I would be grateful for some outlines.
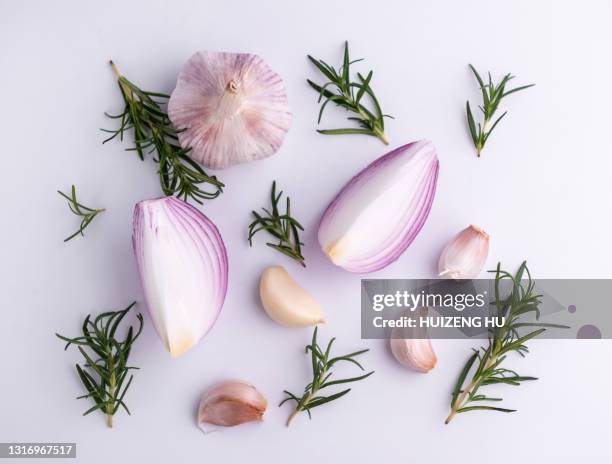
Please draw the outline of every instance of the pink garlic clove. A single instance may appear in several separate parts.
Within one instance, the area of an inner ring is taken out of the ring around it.
[[[212,387],[203,394],[198,410],[198,425],[209,424],[229,427],[252,421],[261,421],[267,406],[267,400],[250,384],[240,381],[233,380],[219,383]]]
[[[437,358],[432,346],[431,341],[428,337],[426,328],[394,328],[391,333],[390,346],[392,353],[397,361],[404,366],[421,373],[427,373],[434,368],[437,362]],[[426,316],[429,308],[419,308],[415,313],[420,317]]]
[[[488,234],[481,229],[473,225],[470,225],[455,236],[443,251],[440,257],[438,267],[441,278],[445,276],[456,280],[476,278],[485,265],[489,250],[489,244],[490,238]]]
[[[416,371],[422,373],[427,373],[436,366],[437,358],[434,352],[430,339],[391,339],[391,350],[394,356],[399,363]]]
[[[181,146],[186,149],[192,149],[188,153],[194,160],[209,168],[221,168],[271,156],[278,151],[291,124],[292,116],[289,110],[287,95],[283,81],[259,56],[250,54],[201,51],[193,55],[183,66],[178,77],[176,86],[168,103],[168,115],[174,126],[181,131],[178,135]]]

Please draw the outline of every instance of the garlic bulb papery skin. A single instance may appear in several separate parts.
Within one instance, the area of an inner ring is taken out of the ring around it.
[[[477,278],[484,266],[488,256],[490,239],[489,235],[480,228],[473,225],[470,225],[455,236],[445,248],[440,256],[438,265],[440,277],[447,277],[455,280],[472,279]]]
[[[394,328],[391,332],[390,347],[395,359],[402,365],[418,372],[423,373],[427,373],[437,365],[437,359],[431,341],[427,335],[427,330],[424,328]],[[427,308],[419,308],[416,313],[423,318],[427,315]]]
[[[181,131],[178,135],[181,146],[189,150],[188,155],[204,166],[215,169],[268,157],[277,152],[291,124],[292,117],[289,108],[286,90],[283,81],[259,56],[250,54],[202,51],[196,53],[183,65],[168,104],[168,115],[174,126]]]
[[[260,296],[263,307],[271,319],[282,325],[290,327],[304,327],[326,322],[320,306],[314,298],[300,286],[296,282],[282,266],[273,266],[263,271],[260,281]]]
[[[160,199],[141,201],[135,207],[133,229],[133,246],[145,300],[154,325],[166,348],[174,358],[179,356],[194,346],[212,327],[220,314],[226,294],[228,277],[228,264],[225,246],[217,227],[196,208],[174,197],[165,197]]]
[[[400,147],[374,161],[354,177],[337,195],[324,212],[319,225],[318,240],[323,250],[333,263],[351,272],[362,273],[372,272],[383,268],[398,259],[419,233],[427,218],[435,196],[439,166],[436,150],[432,143],[427,141],[418,141]]]
[[[261,421],[267,407],[267,400],[255,387],[243,381],[233,380],[218,383],[204,393],[200,401],[197,418],[198,426],[204,430],[206,424],[229,427],[252,421]]]

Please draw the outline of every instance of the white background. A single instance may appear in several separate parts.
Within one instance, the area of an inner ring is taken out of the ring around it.
[[[474,341],[435,341],[439,364],[428,376],[412,373],[396,364],[383,341],[359,340],[359,277],[329,264],[316,243],[316,224],[325,205],[354,173],[388,150],[377,139],[357,136],[327,137],[315,133],[316,96],[304,79],[320,77],[304,57],[308,53],[338,64],[343,40],[349,40],[360,71],[375,70],[372,84],[385,110],[397,119],[388,122],[389,148],[425,137],[438,147],[441,168],[437,196],[429,220],[414,243],[396,263],[368,277],[433,277],[438,255],[448,239],[470,222],[481,226],[493,236],[488,269],[498,261],[512,270],[525,258],[536,277],[611,278],[610,211],[612,154],[610,148],[612,1],[476,1],[392,2],[186,1],[24,2],[0,1],[1,180],[0,279],[2,316],[0,324],[0,441],[77,441],[79,461],[89,464],[115,462],[439,462],[445,458],[458,462],[575,462],[574,457],[588,457],[584,462],[609,462],[610,399],[612,343],[605,341],[535,341],[528,359],[512,359],[512,366],[541,380],[517,388],[499,388],[507,406],[519,408],[515,414],[469,413],[444,426],[452,387]],[[131,249],[131,217],[135,202],[160,195],[154,165],[124,151],[128,142],[102,145],[100,127],[114,127],[102,112],[121,110],[120,96],[107,61],[112,57],[126,76],[147,89],[171,93],[181,64],[199,49],[259,53],[285,80],[295,120],[279,153],[270,159],[217,172],[227,187],[222,196],[202,208],[221,230],[229,253],[230,279],[228,296],[218,324],[198,346],[176,361],[169,358],[149,321],[133,352],[133,363],[140,367],[127,398],[133,417],[120,412],[111,431],[100,414],[80,417],[88,402],[73,399],[83,391],[74,370],[77,352],[65,352],[53,332],[75,335],[85,314],[120,308],[141,297]],[[303,351],[312,331],[279,327],[266,316],[258,303],[257,284],[262,269],[281,263],[323,304],[329,323],[321,331],[321,338],[338,337],[337,350],[372,348],[363,360],[377,374],[355,385],[349,396],[314,411],[312,422],[301,416],[286,430],[284,423],[290,407],[276,408],[284,389],[299,391],[309,379],[309,365]],[[239,377],[255,384],[270,401],[265,421],[205,436],[194,425],[199,394],[217,380]],[[289,193],[305,229],[306,271],[264,246],[263,235],[250,250],[245,239],[251,209],[265,205],[273,178]],[[510,111],[477,160],[467,132],[464,113],[465,99],[477,103],[478,92],[467,62],[498,77],[507,71],[517,75],[516,85],[535,82],[538,86],[508,98],[503,106]],[[85,204],[108,208],[80,239],[62,243],[78,222],[55,191],[75,183]],[[331,106],[323,126],[334,127],[345,115]]]

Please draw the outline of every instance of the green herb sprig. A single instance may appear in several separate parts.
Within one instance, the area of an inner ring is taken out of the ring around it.
[[[484,118],[482,125],[479,122],[477,128],[470,106],[469,101],[466,102],[466,109],[468,125],[471,136],[477,152],[477,156],[479,157],[489,137],[494,129],[497,125],[507,113],[507,111],[497,118],[488,131],[487,129],[503,98],[511,94],[534,86],[536,84],[531,84],[519,87],[506,91],[505,88],[508,82],[515,77],[509,73],[504,76],[499,84],[495,85],[492,81],[491,74],[488,72],[488,82],[486,85],[474,67],[470,63],[469,66],[477,80],[482,93],[483,103],[479,108],[483,114]]]
[[[102,143],[105,143],[117,137],[122,141],[125,132],[133,128],[134,135],[134,147],[126,149],[130,151],[136,151],[140,159],[144,160],[146,154],[155,152],[158,156],[155,160],[159,165],[158,173],[162,191],[167,196],[174,195],[185,200],[191,199],[201,204],[203,199],[214,199],[222,193],[224,185],[214,176],[209,175],[193,160],[188,155],[189,149],[182,149],[178,143],[178,130],[172,126],[165,109],[169,96],[162,93],[144,91],[122,76],[112,61],[111,66],[117,77],[119,86],[125,105],[122,113],[117,115],[104,114],[108,117],[119,120],[119,128],[115,130],[101,130],[113,134]],[[203,189],[206,184],[209,188]]]
[[[375,372],[373,371],[357,377],[334,380],[329,380],[333,373],[331,370],[336,363],[343,362],[351,363],[357,366],[363,371],[364,369],[360,363],[354,359],[356,357],[369,351],[369,349],[362,350],[342,356],[331,357],[331,348],[335,338],[330,340],[325,350],[320,347],[317,342],[317,327],[315,327],[313,334],[311,343],[304,348],[307,354],[310,350],[313,376],[312,381],[305,387],[304,392],[300,397],[286,390],[283,392],[288,396],[284,400],[280,402],[279,407],[288,401],[295,401],[296,407],[288,418],[286,425],[289,426],[292,420],[302,411],[306,411],[310,419],[312,409],[335,400],[345,395],[351,391],[351,388],[326,396],[321,396],[319,392],[328,387],[336,385],[350,383],[362,380],[368,377]]]
[[[349,55],[348,42],[345,42],[343,64],[338,70],[321,60],[314,59],[310,54],[308,58],[329,81],[321,86],[308,79],[308,84],[319,93],[319,103],[322,102],[318,117],[318,123],[320,123],[325,107],[331,102],[357,115],[353,117],[348,117],[349,120],[354,121],[361,127],[357,128],[329,129],[316,131],[322,134],[332,135],[343,134],[362,134],[378,137],[386,146],[389,142],[384,132],[385,127],[384,118],[392,116],[384,114],[370,84],[374,73],[370,70],[366,77],[359,73],[357,74],[358,82],[351,81],[350,70],[350,65],[363,60],[361,59],[351,61]],[[363,99],[367,94],[373,106],[373,110],[368,109],[363,103]],[[331,89],[336,89],[333,93]]]
[[[251,247],[252,245],[252,238],[260,231],[265,230],[274,237],[278,239],[278,243],[265,243],[270,247],[277,250],[295,260],[304,267],[306,267],[304,258],[301,248],[303,244],[300,240],[299,233],[304,230],[303,226],[294,218],[291,216],[290,201],[289,197],[286,198],[286,210],[284,214],[280,213],[278,205],[283,192],[276,193],[276,181],[272,183],[271,198],[272,209],[271,211],[266,208],[261,208],[265,213],[265,217],[254,211],[251,212],[255,218],[249,226],[248,240]]]
[[[84,236],[84,230],[93,220],[97,215],[105,211],[105,208],[97,209],[89,208],[78,201],[76,195],[76,186],[72,184],[70,196],[58,190],[57,192],[68,201],[68,205],[72,213],[82,218],[80,225],[78,230],[63,240],[66,242],[74,238],[79,235]]]
[[[501,402],[502,398],[492,397],[479,393],[481,388],[490,385],[500,384],[518,386],[525,381],[537,380],[536,377],[518,375],[514,370],[502,367],[508,353],[515,352],[524,357],[529,351],[525,343],[543,333],[547,327],[568,328],[567,326],[534,322],[523,322],[526,315],[534,313],[536,322],[540,316],[539,304],[541,303],[541,295],[534,294],[534,282],[524,261],[514,276],[500,268],[499,263],[495,272],[495,303],[498,317],[505,317],[505,325],[489,330],[488,345],[474,351],[461,372],[452,394],[450,413],[445,422],[447,425],[457,414],[477,410],[488,410],[509,413],[517,410],[487,405],[482,402]],[[502,298],[500,284],[505,279],[510,279],[512,283],[512,290],[506,298]],[[520,330],[529,327],[540,327],[524,335],[520,335]],[[465,381],[473,370],[472,376],[468,382]],[[526,283],[521,282],[526,275]]]
[[[130,370],[138,368],[127,365],[132,345],[141,333],[143,326],[143,318],[141,314],[136,315],[140,324],[136,333],[131,325],[128,330],[126,337],[121,342],[115,335],[122,320],[137,302],[132,302],[125,310],[105,312],[99,315],[92,321],[90,314],[85,318],[82,328],[83,335],[75,338],[69,338],[55,333],[57,337],[66,342],[65,350],[72,344],[77,345],[80,352],[85,360],[83,367],[76,363],[76,369],[80,379],[88,392],[84,395],[80,396],[76,399],[91,398],[95,404],[82,415],[87,415],[99,409],[106,414],[108,427],[113,427],[113,416],[121,405],[129,415],[130,412],[124,401],[124,397],[132,382],[133,375],[125,382]],[[85,348],[89,349],[91,353],[86,352]]]

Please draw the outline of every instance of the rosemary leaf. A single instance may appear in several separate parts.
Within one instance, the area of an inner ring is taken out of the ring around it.
[[[158,157],[153,159],[159,164],[158,172],[161,189],[166,196],[174,195],[185,200],[191,199],[201,204],[203,199],[215,199],[223,190],[224,184],[214,176],[209,175],[188,155],[189,149],[182,149],[178,143],[178,131],[172,126],[165,109],[169,96],[165,94],[142,90],[120,74],[112,60],[110,63],[117,77],[119,86],[125,105],[122,114],[110,115],[105,113],[107,117],[119,120],[119,127],[115,130],[101,130],[113,134],[102,142],[105,143],[118,137],[122,141],[126,131],[133,129],[134,137],[134,147],[126,149],[130,151],[136,151],[140,159],[144,160],[147,154],[155,152]]]
[[[85,319],[82,328],[82,336],[71,338],[55,334],[59,338],[67,343],[65,349],[75,344],[86,362],[82,366],[76,364],[77,373],[87,393],[76,399],[91,399],[95,404],[82,415],[87,415],[97,410],[101,410],[107,417],[107,423],[109,427],[113,427],[113,416],[121,405],[129,415],[130,411],[124,401],[124,397],[133,380],[133,375],[129,376],[127,383],[125,383],[129,371],[138,368],[127,365],[130,352],[133,344],[140,334],[143,327],[143,315],[138,314],[139,327],[135,334],[132,325],[127,331],[126,337],[122,340],[118,340],[115,335],[120,323],[136,302],[132,302],[127,308],[120,311],[111,311],[100,314],[92,322],[92,316],[88,315]],[[85,349],[91,350],[89,354]]]
[[[357,116],[347,118],[356,122],[360,128],[323,129],[316,132],[328,135],[353,134],[360,134],[374,136],[380,139],[386,146],[389,142],[384,132],[384,118],[392,116],[383,114],[379,103],[370,84],[374,73],[370,70],[365,78],[361,73],[357,74],[358,81],[353,82],[350,77],[350,65],[362,60],[350,60],[349,55],[348,42],[345,42],[343,61],[339,71],[322,60],[318,60],[309,55],[307,59],[329,80],[323,85],[317,84],[310,80],[306,81],[319,95],[319,103],[321,103],[317,122],[320,123],[325,109],[329,102],[333,102],[337,106],[342,107]],[[374,109],[372,110],[365,106],[362,102],[365,95],[369,98]]]
[[[545,327],[568,328],[567,326],[553,324],[527,323],[520,322],[528,313],[533,313],[537,322],[539,318],[539,306],[542,296],[534,293],[534,284],[525,261],[514,275],[502,270],[499,262],[495,271],[489,271],[495,273],[495,302],[497,310],[497,317],[505,317],[505,325],[490,330],[487,345],[481,347],[471,355],[461,372],[452,393],[450,406],[451,410],[445,422],[447,425],[457,414],[477,410],[488,410],[509,413],[517,410],[488,405],[472,404],[480,401],[499,402],[503,399],[490,397],[479,393],[481,387],[497,384],[519,386],[521,382],[538,380],[536,377],[518,375],[515,371],[502,367],[508,353],[515,352],[523,356],[528,352],[525,342],[538,336],[545,331]],[[503,279],[510,279],[512,283],[512,291],[504,299],[501,294],[500,284]],[[520,337],[518,330],[523,327],[541,327]],[[473,372],[468,382],[467,379],[470,372]]]
[[[331,358],[331,348],[335,338],[331,338],[324,352],[317,342],[317,327],[315,327],[313,334],[311,343],[307,345],[305,351],[311,353],[311,359],[313,379],[305,388],[303,393],[300,397],[288,391],[283,392],[288,396],[280,402],[279,407],[288,401],[294,401],[296,404],[295,408],[288,418],[287,423],[288,427],[292,421],[301,411],[306,411],[310,418],[312,409],[335,400],[349,393],[351,389],[346,389],[328,396],[320,396],[321,390],[334,385],[350,383],[362,380],[372,375],[374,371],[369,372],[360,376],[335,380],[329,380],[333,373],[331,369],[334,364],[341,361],[350,362],[357,365],[362,370],[364,370],[362,366],[352,358],[367,352],[368,349],[362,350],[349,354],[333,358]]]
[[[78,201],[76,195],[76,187],[72,184],[70,196],[58,190],[57,192],[68,201],[68,205],[73,214],[82,218],[80,225],[78,230],[63,240],[66,242],[74,238],[79,235],[84,236],[83,231],[93,220],[97,215],[105,211],[105,208],[97,209],[89,208]]]
[[[267,242],[268,246],[286,255],[295,260],[301,265],[306,268],[305,259],[302,253],[301,248],[303,244],[300,240],[299,233],[304,230],[302,225],[294,218],[291,216],[290,203],[290,198],[286,197],[286,211],[282,215],[279,210],[279,202],[283,192],[276,193],[276,181],[272,183],[271,198],[272,211],[262,208],[265,214],[264,216],[252,210],[252,214],[255,218],[249,226],[248,240],[251,247],[252,245],[252,239],[258,232],[264,230],[278,240],[278,243]]]
[[[518,87],[507,91],[505,90],[507,83],[515,77],[508,72],[497,85],[492,82],[491,74],[488,72],[488,82],[486,85],[474,67],[470,64],[469,66],[475,77],[481,90],[483,102],[479,108],[484,115],[483,123],[476,124],[469,102],[466,102],[466,110],[468,126],[470,134],[479,157],[489,137],[499,122],[506,116],[507,112],[505,112],[495,120],[488,130],[487,129],[493,118],[503,98],[513,93],[526,89],[536,84],[531,84]]]

